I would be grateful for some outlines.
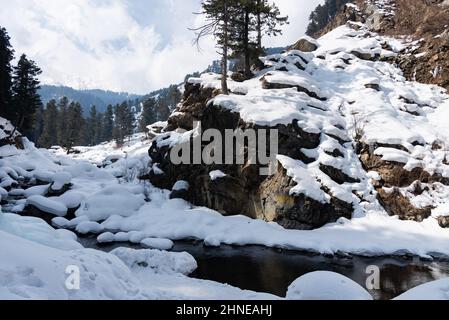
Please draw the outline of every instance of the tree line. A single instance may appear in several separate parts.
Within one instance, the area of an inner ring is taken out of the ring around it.
[[[229,93],[227,82],[228,72],[228,62],[230,58],[238,58],[242,63],[243,69],[242,73],[248,79],[253,76],[251,68],[253,63],[258,63],[258,58],[264,51],[262,42],[264,35],[275,36],[282,33],[280,26],[288,23],[288,17],[282,16],[278,7],[267,0],[202,0],[202,12],[198,13],[205,16],[206,23],[198,28],[192,28],[196,33],[196,38],[195,42],[199,46],[201,38],[211,35],[215,37],[221,56],[221,73],[222,77],[221,90],[224,95]]]
[[[9,36],[5,28],[0,27],[0,116],[10,120],[15,127],[14,131],[19,131],[40,147],[47,148],[54,146],[61,146],[69,152],[76,146],[91,146],[115,139],[117,146],[122,146],[128,136],[132,135],[136,131],[143,132],[147,130],[147,126],[155,122],[167,120],[170,114],[181,99],[181,93],[176,85],[158,91],[140,101],[126,101],[115,106],[109,105],[105,112],[98,112],[96,107],[92,106],[86,116],[83,112],[83,108],[79,102],[70,100],[66,97],[51,100],[44,106],[38,93],[40,86],[38,77],[42,72],[35,62],[22,55],[16,66],[11,66],[14,58],[14,50],[11,45]],[[136,114],[140,114],[140,118],[136,119]]]

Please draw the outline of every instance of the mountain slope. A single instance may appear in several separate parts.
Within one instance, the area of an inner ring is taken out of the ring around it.
[[[83,106],[85,113],[89,112],[90,107],[94,105],[96,106],[99,112],[104,112],[109,104],[114,105],[122,103],[124,101],[135,100],[141,98],[141,96],[132,94],[100,90],[77,90],[69,87],[61,86],[43,85],[39,92],[39,93],[44,104],[53,99],[59,100],[60,98],[65,97],[69,98],[69,100],[78,101]]]

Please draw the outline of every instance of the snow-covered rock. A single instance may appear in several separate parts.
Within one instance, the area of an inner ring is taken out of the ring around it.
[[[320,271],[307,274],[301,277],[295,281],[289,286],[287,294],[287,299],[292,300],[373,300],[372,296],[362,287],[350,279],[336,273]]]
[[[146,238],[141,241],[140,244],[147,248],[163,250],[168,250],[172,249],[174,245],[173,241],[166,239],[150,238]]]
[[[193,272],[197,268],[197,264],[194,258],[189,254],[184,252],[182,253],[172,253],[156,250],[137,250],[125,248],[118,248],[110,253],[121,259],[128,267],[133,268],[135,267],[148,269],[149,271],[160,274],[170,274],[179,273],[187,275]]]
[[[449,279],[444,279],[435,281],[422,285],[410,290],[396,298],[395,300],[445,300],[449,300]]]
[[[35,207],[40,210],[46,213],[61,217],[65,216],[66,215],[68,210],[67,208],[63,203],[46,198],[42,196],[36,195],[29,197],[26,202],[26,205]]]

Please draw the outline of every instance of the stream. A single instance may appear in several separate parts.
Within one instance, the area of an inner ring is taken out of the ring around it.
[[[371,258],[355,256],[342,258],[321,256],[291,251],[284,251],[256,246],[237,247],[224,245],[218,248],[205,247],[202,242],[194,241],[177,241],[172,251],[177,252],[188,252],[197,260],[198,268],[190,277],[224,283],[243,289],[274,294],[281,297],[285,297],[289,285],[300,276],[315,271],[330,271],[339,273],[366,287],[367,273],[368,266],[377,266],[380,270],[381,290],[369,290],[372,296],[377,300],[389,300],[419,285],[443,278],[449,277],[449,262],[443,261],[434,262],[422,260],[416,257],[375,257]],[[86,247],[109,252],[118,247],[142,248],[140,246],[127,243],[116,243],[108,245],[98,245],[95,238],[83,238],[79,241]]]
[[[417,286],[436,280],[449,277],[449,260],[424,261],[416,257],[363,257],[357,256],[331,257],[294,251],[281,250],[256,246],[250,246],[240,247],[223,245],[217,248],[204,246],[202,241],[177,241],[172,251],[177,252],[187,252],[195,258],[199,266],[190,276],[197,279],[208,280],[224,283],[243,289],[274,294],[281,297],[285,297],[289,285],[300,276],[315,271],[331,271],[344,275],[366,288],[366,281],[368,277],[367,270],[368,266],[377,266],[380,270],[380,290],[369,290],[375,300],[389,300]],[[80,237],[79,241],[84,247],[109,252],[118,247],[127,247],[142,250],[141,246],[128,243],[116,243],[105,245],[99,245],[94,237]],[[52,215],[42,216],[42,213],[24,212],[24,215],[40,217],[50,224]],[[13,206],[17,198],[11,198],[3,204],[5,211]]]

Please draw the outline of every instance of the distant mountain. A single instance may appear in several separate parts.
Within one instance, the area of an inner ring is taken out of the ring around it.
[[[85,111],[89,110],[91,106],[95,105],[100,112],[104,112],[109,104],[115,105],[127,100],[132,101],[142,98],[142,96],[132,94],[101,90],[97,89],[91,90],[77,90],[69,87],[48,85],[42,85],[40,92],[41,97],[44,104],[53,99],[59,99],[65,96],[71,100],[78,101],[83,107]]]

